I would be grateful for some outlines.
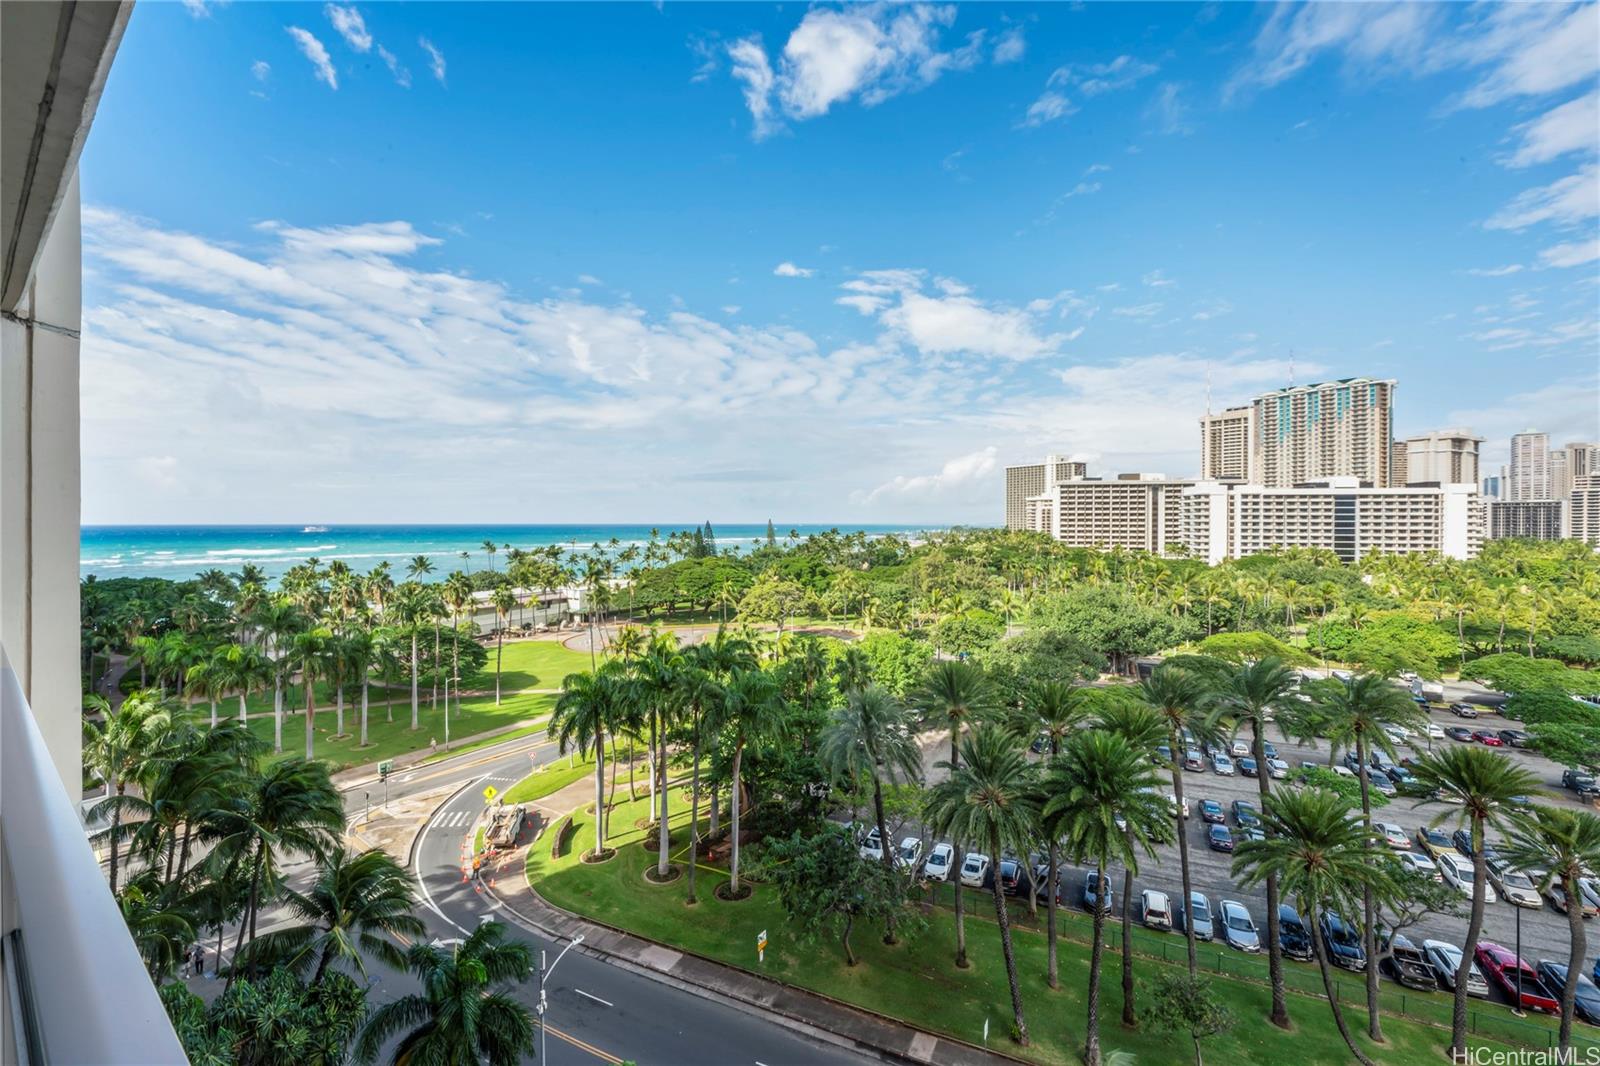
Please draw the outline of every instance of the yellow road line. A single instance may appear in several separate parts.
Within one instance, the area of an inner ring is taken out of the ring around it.
[[[560,1039],[614,1066],[620,1066],[623,1060],[576,1037],[552,1026],[546,1025],[546,1030]]]

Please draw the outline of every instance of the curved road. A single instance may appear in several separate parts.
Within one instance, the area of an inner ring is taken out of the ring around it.
[[[774,1066],[793,1063],[865,1063],[877,1060],[814,1039],[720,1001],[708,999],[585,954],[580,947],[566,954],[548,985],[548,1056],[552,1064],[681,1063]],[[501,789],[527,775],[533,765],[556,757],[553,744],[532,737],[392,775],[390,800],[451,784],[460,788],[432,813],[414,848],[413,862],[424,903],[420,912],[432,936],[443,942],[459,937],[482,921],[494,917],[553,961],[565,944],[551,943],[499,912],[499,906],[462,878],[462,861],[470,846],[476,818],[484,806],[482,787],[492,784]],[[382,792],[365,783],[346,790],[356,816],[361,812],[363,791]],[[529,982],[520,996],[531,1006],[537,999],[536,982]]]

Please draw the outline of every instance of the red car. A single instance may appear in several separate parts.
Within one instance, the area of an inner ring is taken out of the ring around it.
[[[1494,732],[1486,730],[1481,730],[1473,734],[1473,738],[1478,742],[1486,746],[1495,747],[1500,747],[1503,743],[1499,736]]]
[[[1518,987],[1518,971],[1520,971],[1521,1006],[1526,1009],[1552,1014],[1559,1013],[1560,1005],[1540,980],[1534,968],[1508,948],[1492,942],[1485,941],[1478,944],[1475,954],[1476,961],[1485,975],[1499,984],[1511,1000],[1515,1001]]]

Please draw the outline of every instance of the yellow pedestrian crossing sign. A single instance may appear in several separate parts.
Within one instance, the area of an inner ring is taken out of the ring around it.
[[[492,802],[498,794],[498,790],[494,786],[490,785],[483,790],[483,795],[486,802]]]

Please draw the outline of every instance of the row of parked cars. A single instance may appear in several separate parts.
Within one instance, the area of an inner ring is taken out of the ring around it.
[[[1243,739],[1235,739],[1230,742],[1198,742],[1190,731],[1185,729],[1183,735],[1184,750],[1180,763],[1186,771],[1202,772],[1208,769],[1221,776],[1236,776],[1257,777],[1262,771],[1252,753],[1250,743]],[[1285,778],[1290,770],[1287,763],[1279,757],[1274,744],[1264,742],[1265,772],[1275,780]],[[1175,759],[1169,745],[1163,744],[1156,748],[1152,759],[1159,766],[1170,767]]]

